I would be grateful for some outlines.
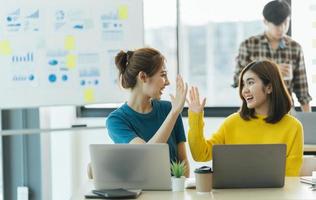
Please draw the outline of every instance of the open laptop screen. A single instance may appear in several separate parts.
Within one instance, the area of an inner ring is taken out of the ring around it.
[[[304,144],[316,144],[316,113],[314,112],[308,112],[310,113],[304,112],[295,112],[294,115],[298,120],[302,123],[304,132]]]
[[[95,189],[99,190],[102,189],[112,189],[117,188],[132,189],[155,190],[171,190],[171,184],[170,165],[169,156],[168,144],[92,144],[90,147],[91,163]]]
[[[252,144],[246,145],[213,145],[213,187],[216,188],[251,188],[274,187],[283,187],[284,183],[285,173],[286,151],[286,144]]]

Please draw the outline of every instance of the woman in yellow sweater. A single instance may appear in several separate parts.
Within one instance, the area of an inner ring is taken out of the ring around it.
[[[303,129],[301,123],[288,113],[291,108],[291,99],[282,79],[278,66],[274,63],[266,60],[253,62],[244,68],[240,75],[239,86],[239,94],[242,101],[242,105],[238,113],[235,113],[226,118],[222,125],[209,139],[205,139],[203,133],[204,124],[203,117],[203,110],[205,105],[206,99],[200,101],[198,89],[195,87],[190,88],[188,101],[189,109],[189,144],[193,158],[197,161],[207,161],[212,159],[212,146],[215,144],[264,144],[283,143],[287,145],[286,162],[286,176],[298,176],[301,168],[303,155]]]

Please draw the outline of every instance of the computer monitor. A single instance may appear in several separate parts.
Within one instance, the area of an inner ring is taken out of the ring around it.
[[[314,112],[297,112],[293,114],[295,115],[294,116],[302,123],[304,131],[304,144],[316,144],[316,113]]]
[[[169,148],[167,144],[92,144],[90,147],[91,163],[95,189],[99,190],[102,189],[112,189],[117,188],[151,190],[171,190],[171,179],[169,155]]]
[[[283,187],[284,185],[285,172],[286,154],[286,144],[250,144],[248,145],[213,145],[213,188],[264,188]]]

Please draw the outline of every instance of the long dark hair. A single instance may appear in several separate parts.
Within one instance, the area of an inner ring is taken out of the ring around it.
[[[272,93],[268,94],[268,98],[270,103],[268,111],[268,116],[264,119],[268,123],[276,123],[282,119],[282,117],[290,111],[292,104],[291,98],[285,85],[280,72],[279,67],[275,63],[268,60],[261,61],[255,61],[248,64],[242,71],[240,75],[239,82],[239,94],[242,101],[242,105],[239,111],[240,116],[245,120],[249,120],[252,118],[256,118],[254,109],[248,109],[246,101],[242,96],[242,92],[244,85],[243,81],[243,77],[246,72],[250,70],[256,74],[262,81],[265,86],[271,83],[272,89]]]
[[[126,51],[128,52],[121,51],[116,55],[115,59],[115,63],[119,71],[119,75],[121,82],[122,87],[127,89],[129,88],[133,89],[135,87],[137,80],[137,76],[142,70],[147,76],[151,77],[152,76],[161,69],[165,62],[165,58],[158,50],[151,48],[141,48],[134,51]]]

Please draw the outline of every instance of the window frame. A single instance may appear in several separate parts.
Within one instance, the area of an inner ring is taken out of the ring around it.
[[[87,118],[94,117],[106,117],[113,111],[119,107],[99,108],[88,108],[84,106],[80,106],[76,108],[76,113],[77,117]],[[238,111],[239,107],[233,106],[206,106],[204,110],[204,116],[207,117],[226,117],[231,114],[237,111]],[[177,68],[176,70],[178,74],[180,70],[179,64],[180,62],[179,47],[180,49],[180,30],[181,22],[180,1],[182,0],[176,0],[176,13],[177,11],[176,18],[177,16],[176,25],[176,42]],[[189,108],[185,107],[182,112],[182,117],[187,117],[188,115],[188,109]],[[290,21],[290,25],[287,35],[291,36],[292,23]],[[297,111],[301,111],[301,107],[295,107],[296,112]],[[311,108],[313,112],[316,112],[316,108],[315,106]],[[291,7],[291,0],[286,0],[289,4]]]

